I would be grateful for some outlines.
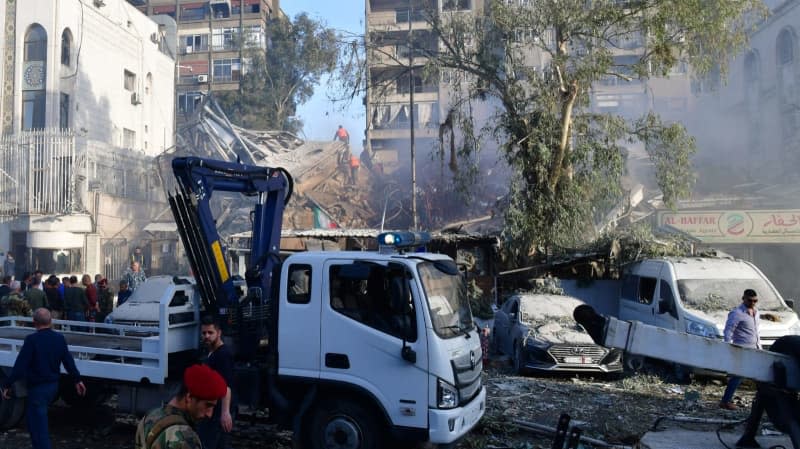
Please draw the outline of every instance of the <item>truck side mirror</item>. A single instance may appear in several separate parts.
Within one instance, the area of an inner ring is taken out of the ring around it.
[[[786,299],[785,301],[788,307],[792,309],[794,309],[795,301],[794,299]]]

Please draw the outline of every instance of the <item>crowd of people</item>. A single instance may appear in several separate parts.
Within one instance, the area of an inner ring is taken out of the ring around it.
[[[119,288],[115,294],[108,281],[102,274],[97,274],[93,277],[87,273],[79,277],[75,275],[59,277],[53,274],[45,278],[42,270],[37,270],[32,273],[25,273],[19,281],[11,275],[3,275],[0,284],[0,316],[31,316],[36,309],[45,308],[50,312],[53,319],[66,319],[75,321],[98,322],[102,323],[115,307],[120,305],[129,299],[135,289],[147,279],[139,261],[133,261],[119,282]]]

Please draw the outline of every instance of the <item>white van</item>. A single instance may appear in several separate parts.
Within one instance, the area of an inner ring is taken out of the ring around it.
[[[778,337],[789,334],[800,334],[800,321],[795,313],[776,289],[760,270],[749,262],[730,258],[671,257],[641,260],[625,268],[619,303],[619,317],[624,320],[636,320],[648,324],[707,337],[722,338],[727,316],[730,310],[741,304],[744,289],[755,289],[759,299],[758,306],[762,316],[759,325],[761,343],[764,349],[768,349]]]

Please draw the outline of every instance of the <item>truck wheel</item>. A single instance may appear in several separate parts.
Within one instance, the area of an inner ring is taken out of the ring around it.
[[[110,394],[102,384],[98,383],[89,383],[85,382],[87,389],[85,396],[79,396],[76,391],[75,387],[70,378],[62,377],[59,386],[59,397],[71,407],[83,409],[92,409],[102,404],[110,398]]]
[[[11,399],[4,399],[0,396],[0,429],[3,430],[17,426],[21,420],[23,416],[25,408],[25,398],[12,397]]]
[[[643,371],[645,363],[645,360],[642,356],[625,353],[623,357],[623,364],[625,369],[630,372],[635,373],[639,373]]]
[[[359,404],[347,400],[329,401],[324,402],[315,410],[311,422],[311,449],[377,449],[381,447],[379,443],[380,437],[380,430],[375,416]]]

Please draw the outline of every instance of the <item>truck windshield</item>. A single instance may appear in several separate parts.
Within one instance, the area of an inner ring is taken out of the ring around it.
[[[474,325],[467,295],[466,287],[459,272],[450,275],[435,263],[426,261],[418,264],[418,270],[430,312],[434,330],[440,337],[450,338],[462,335],[472,330]]]
[[[711,312],[728,311],[736,307],[742,303],[742,296],[745,289],[754,289],[758,295],[758,309],[765,311],[786,311],[790,310],[778,298],[768,284],[761,279],[684,279],[677,282],[680,297],[685,307],[707,313]]]

